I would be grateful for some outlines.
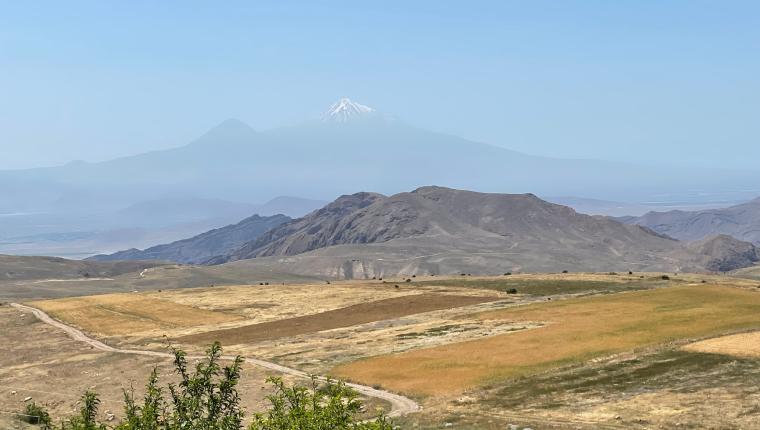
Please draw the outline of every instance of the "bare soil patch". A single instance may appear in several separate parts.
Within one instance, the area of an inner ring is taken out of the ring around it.
[[[468,296],[437,294],[416,294],[363,303],[315,314],[227,329],[218,330],[181,337],[176,340],[183,343],[202,344],[218,341],[225,345],[231,345],[256,342],[316,332],[401,317],[430,311],[460,307],[497,300],[495,296]]]

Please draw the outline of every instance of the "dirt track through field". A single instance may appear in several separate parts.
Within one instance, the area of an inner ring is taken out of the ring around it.
[[[249,344],[261,341],[312,333],[401,317],[431,311],[460,307],[498,300],[496,296],[470,296],[435,294],[417,294],[374,301],[310,315],[232,328],[206,332],[180,337],[175,341],[196,344],[207,344],[218,340],[226,345],[232,345],[245,343]]]
[[[15,303],[10,305],[21,311],[30,312],[41,321],[62,330],[73,339],[87,344],[98,350],[115,353],[150,356],[166,358],[173,358],[172,354],[157,351],[115,348],[88,336],[79,330],[54,319],[41,310],[28,306]],[[391,410],[388,414],[389,417],[396,417],[418,411],[421,407],[413,400],[397,394],[367,386],[351,383],[345,384],[363,395],[387,401],[391,404]],[[312,376],[305,372],[262,360],[246,357],[243,361],[260,367],[301,378],[308,379]],[[234,356],[223,355],[221,359],[229,361],[234,360]],[[202,356],[188,356],[189,359],[202,359]],[[324,377],[317,378],[325,381]]]

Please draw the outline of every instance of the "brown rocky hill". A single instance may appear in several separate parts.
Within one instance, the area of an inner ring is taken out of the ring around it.
[[[718,235],[700,241],[689,243],[686,249],[699,256],[700,262],[707,270],[719,272],[725,272],[751,266],[760,261],[760,254],[755,246],[751,243],[742,241],[727,235]]]
[[[706,271],[723,265],[714,262],[710,253],[716,250],[712,247],[691,247],[641,226],[624,224],[609,218],[580,214],[567,207],[546,202],[531,194],[489,194],[438,187],[425,187],[387,197],[376,194],[364,193],[341,197],[326,207],[307,216],[284,224],[228,254],[215,257],[208,263],[215,264],[247,259],[249,264],[273,265],[282,270],[340,277],[366,277],[396,274],[444,274],[464,271],[483,274],[509,271],[620,270]]]

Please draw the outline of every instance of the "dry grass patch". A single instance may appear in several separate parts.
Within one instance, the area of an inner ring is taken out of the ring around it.
[[[346,327],[442,309],[448,309],[493,301],[498,298],[491,296],[464,296],[440,294],[415,294],[359,304],[315,314],[245,326],[212,331],[180,337],[177,341],[196,344],[207,344],[218,340],[225,345],[231,345],[256,342]]]
[[[239,320],[240,317],[219,312],[210,311],[138,294],[111,294],[33,302],[30,305],[40,308],[55,318],[77,326],[88,332],[107,336],[118,335],[131,335],[159,330],[191,327],[208,324],[219,324]]]
[[[236,314],[258,323],[273,321],[309,314],[314,314],[370,301],[403,296],[417,293],[412,288],[395,289],[393,285],[347,282],[329,284],[269,285],[252,285],[174,290],[150,294],[154,297],[207,310]]]
[[[720,334],[727,331],[760,326],[760,294],[736,288],[700,285],[676,287],[544,303],[489,312],[479,315],[482,320],[539,321],[546,323],[541,328],[477,340],[359,361],[334,368],[334,375],[409,393],[424,395],[452,394],[490,381],[530,374],[565,364],[578,363],[597,357],[680,339]]]
[[[741,357],[760,357],[760,332],[751,332],[731,335],[705,340],[686,345],[683,349],[687,351],[729,355]]]

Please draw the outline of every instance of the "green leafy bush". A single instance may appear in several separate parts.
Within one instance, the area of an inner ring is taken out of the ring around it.
[[[359,414],[362,406],[355,391],[351,390],[342,382],[336,382],[328,380],[324,386],[320,387],[318,381],[313,377],[311,387],[295,386],[287,387],[280,378],[271,378],[267,380],[275,386],[275,393],[267,398],[271,403],[270,409],[265,414],[256,414],[249,430],[346,430],[350,429],[363,430],[392,430],[392,425],[383,415],[373,421],[357,422],[355,417]]]

